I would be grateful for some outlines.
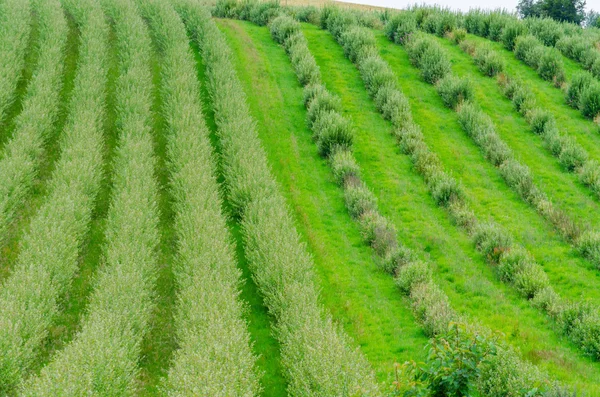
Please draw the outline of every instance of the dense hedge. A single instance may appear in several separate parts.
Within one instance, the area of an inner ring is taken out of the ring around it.
[[[313,263],[295,228],[287,206],[271,174],[244,96],[243,90],[232,65],[231,54],[223,36],[205,10],[191,2],[182,1],[179,8],[199,45],[206,69],[208,90],[212,95],[218,134],[223,152],[222,160],[226,186],[230,198],[235,197],[236,211],[241,220],[246,253],[253,276],[276,323],[274,329],[281,346],[282,363],[288,382],[288,393],[293,396],[317,395],[330,396],[380,395],[373,373],[361,352],[351,347],[351,343],[318,303],[318,292],[313,273]],[[279,21],[274,26],[286,26],[287,33],[278,30],[277,37],[294,37],[289,31],[290,21]],[[289,51],[303,51],[302,40],[296,39],[296,45],[287,47]],[[324,112],[315,111],[311,124],[317,123]],[[313,100],[324,91],[315,88],[311,93]],[[336,147],[332,138],[330,148]],[[332,152],[328,151],[324,155],[330,156]]]
[[[131,397],[136,394],[135,384],[139,370],[137,365],[141,352],[141,343],[149,328],[149,321],[153,308],[153,292],[156,280],[158,234],[157,183],[154,176],[156,163],[153,153],[153,142],[149,127],[152,85],[150,66],[150,41],[141,18],[136,17],[132,4],[112,2],[108,0],[106,4],[108,12],[115,19],[115,29],[119,63],[119,73],[116,90],[117,123],[119,130],[119,142],[115,156],[112,198],[107,220],[104,256],[105,267],[100,271],[80,330],[66,347],[54,356],[51,362],[41,371],[40,375],[30,380],[25,388],[24,396],[87,395],[99,393]]]
[[[94,3],[65,0],[64,4],[79,26],[81,37],[78,65],[70,102],[68,118],[61,141],[61,156],[57,163],[49,183],[49,193],[41,207],[32,219],[26,233],[22,238],[20,253],[10,277],[5,280],[0,291],[0,352],[0,393],[8,393],[20,383],[35,362],[57,313],[60,309],[59,300],[68,292],[70,283],[77,271],[80,250],[89,227],[89,223],[102,176],[102,157],[103,145],[102,126],[107,70],[106,66],[108,30],[101,10]],[[48,5],[59,9],[57,2]]]

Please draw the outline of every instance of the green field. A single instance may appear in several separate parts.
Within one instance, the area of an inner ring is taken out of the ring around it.
[[[394,396],[416,387],[398,368],[411,360],[425,367],[432,344],[452,338],[455,322],[466,328],[455,337],[465,343],[475,336],[479,347],[494,344],[493,353],[478,360],[467,383],[471,394],[432,393],[428,379],[419,389],[438,396],[559,396],[554,388],[589,396],[600,395],[600,236],[584,249],[584,238],[600,229],[600,199],[594,183],[582,180],[585,166],[600,163],[600,135],[597,123],[566,103],[565,92],[583,65],[560,54],[566,83],[559,89],[499,43],[469,31],[464,37],[475,46],[488,46],[504,64],[503,73],[531,91],[536,104],[554,118],[556,130],[586,151],[585,163],[570,169],[564,165],[564,146],[556,150],[530,128],[532,113],[518,111],[496,80],[481,73],[472,56],[451,39],[463,25],[435,35],[421,22],[407,41],[389,40],[378,11],[306,8],[324,21],[294,22],[283,7],[248,2],[248,13],[211,16],[208,4],[193,0],[0,0],[0,315],[0,396]],[[443,102],[444,79],[424,79],[427,63],[414,59],[419,39],[448,60],[443,73],[471,84],[455,110]],[[481,139],[465,128],[461,107],[469,101],[487,118],[509,155],[495,165]],[[504,172],[511,160],[529,169],[534,198]],[[564,235],[553,210],[578,227],[575,237]],[[511,252],[528,252],[524,260],[509,263]],[[457,209],[467,208],[469,222],[457,220]],[[485,235],[488,230],[501,230],[501,237]]]

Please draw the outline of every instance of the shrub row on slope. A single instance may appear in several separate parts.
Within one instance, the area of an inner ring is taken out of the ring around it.
[[[542,78],[553,82],[556,87],[564,87],[566,82],[564,67],[559,51],[572,58],[580,59],[585,69],[591,71],[577,74],[569,86],[573,93],[582,95],[567,96],[567,103],[580,110],[584,116],[593,119],[600,113],[600,83],[593,76],[600,77],[600,53],[592,42],[583,38],[581,34],[564,34],[558,22],[548,19],[527,19],[523,22],[516,19],[511,15],[497,12],[488,13],[475,10],[463,15],[444,10],[429,8],[417,8],[413,11],[395,15],[386,26],[395,31],[399,20],[405,27],[407,18],[417,27],[428,32],[443,35],[452,32],[464,38],[466,31],[495,41],[500,41],[509,50],[514,52],[516,57],[537,71]],[[401,41],[402,31],[398,31],[396,41]]]
[[[29,0],[6,0],[0,3],[0,121],[2,121],[8,108],[14,99],[15,93],[25,62],[25,56],[31,31],[32,15],[31,4]]]
[[[57,354],[38,376],[29,381],[22,395],[32,396],[87,395],[96,394],[126,396],[134,396],[142,338],[147,333],[149,319],[153,306],[152,294],[156,278],[158,233],[157,186],[154,176],[155,163],[149,125],[152,83],[150,68],[150,41],[141,19],[135,15],[135,11],[126,0],[107,0],[105,4],[109,15],[114,19],[116,43],[119,64],[115,103],[119,138],[115,158],[112,197],[107,219],[104,259],[105,267],[100,270],[81,329],[75,336],[73,341]],[[92,18],[104,19],[99,6],[91,1],[79,6],[87,7]]]
[[[581,347],[584,352],[596,359],[600,358],[598,346],[600,326],[600,314],[595,310],[590,310],[586,303],[571,303],[562,301],[551,287],[543,270],[522,247],[514,247],[510,236],[490,224],[483,228],[479,224],[471,233],[478,247],[491,263],[497,266],[501,279],[513,285],[536,306],[544,310],[560,324],[566,334]],[[529,169],[517,161],[508,147],[499,137],[491,120],[472,101],[473,94],[469,82],[450,74],[438,82],[437,89],[447,106],[453,108],[457,111],[460,123],[468,134],[484,152],[488,160],[498,169],[508,185],[518,193],[556,226],[561,233],[576,245],[587,258],[597,264],[598,258],[594,247],[598,246],[597,233],[589,231],[582,234],[577,226],[562,212],[556,209],[546,197],[535,185]],[[439,46],[433,39],[415,33],[409,40],[404,42],[411,58],[418,57],[420,45],[427,48]],[[448,207],[459,224],[474,225],[476,221],[465,207],[464,200]],[[409,152],[419,145],[414,142],[423,140],[420,134],[412,133],[408,145],[404,144],[404,150]],[[586,318],[573,326],[571,317],[575,310],[579,319]],[[565,161],[569,149],[565,148]],[[529,102],[527,106],[531,109],[533,105]]]
[[[281,346],[281,358],[288,382],[288,393],[293,396],[315,395],[324,396],[379,395],[378,387],[368,363],[360,352],[351,347],[350,342],[318,303],[318,292],[313,273],[313,263],[295,228],[287,206],[268,167],[266,155],[260,143],[241,84],[235,73],[231,59],[232,55],[222,35],[212,20],[208,11],[190,2],[182,2],[180,10],[198,42],[205,65],[209,92],[212,96],[218,135],[221,141],[223,168],[228,196],[242,224],[246,253],[253,276],[269,310],[276,320],[275,332]]]
[[[318,77],[309,82],[303,82],[303,75],[298,69],[298,59],[311,58],[310,64],[315,64],[298,23],[288,16],[279,16],[269,24],[273,38],[283,45],[291,60],[299,80],[305,88],[305,105],[307,109],[307,120],[314,133],[313,137],[319,148],[327,130],[346,131],[344,135],[336,134],[333,143],[334,149],[327,152],[320,151],[321,155],[328,158],[334,177],[344,189],[347,209],[360,226],[364,238],[373,249],[383,270],[395,275],[398,288],[410,297],[417,315],[423,323],[429,335],[443,334],[445,330],[459,316],[450,308],[446,294],[432,281],[430,267],[397,241],[395,227],[378,212],[375,198],[360,179],[360,170],[352,154],[350,140],[345,136],[352,136],[347,123],[341,115],[339,99],[328,92]],[[378,103],[379,107],[388,119],[394,119],[396,123],[410,122],[410,112],[406,100],[394,86],[393,79],[386,80],[380,68],[366,61],[370,58],[382,61],[376,53],[373,34],[355,25],[346,29],[340,28],[338,38],[347,56],[357,63],[366,80],[367,88]],[[508,377],[501,379],[492,375],[500,361],[488,363],[481,378],[480,387],[490,393],[504,389]],[[541,378],[536,378],[534,369],[521,363],[504,369],[513,375],[519,370],[518,387],[525,388],[536,382],[541,382]],[[328,27],[343,19],[336,19],[335,11],[330,11],[324,24]],[[466,333],[459,336],[465,340],[483,331],[469,326]],[[431,178],[433,191],[443,190]],[[363,61],[370,66],[366,68],[361,67]],[[444,193],[437,198],[443,200]],[[513,353],[506,352],[512,358]],[[443,177],[443,172],[438,175]]]
[[[36,2],[35,9],[39,19],[39,43],[40,53],[37,67],[27,88],[27,92],[23,100],[23,109],[15,120],[15,128],[12,138],[7,142],[0,163],[0,246],[7,237],[7,229],[28,196],[36,179],[38,169],[44,149],[44,145],[52,135],[53,125],[57,118],[62,80],[64,53],[68,31],[67,24],[58,1],[41,0]]]
[[[141,7],[152,28],[162,61],[162,82],[163,112],[168,125],[167,150],[174,203],[178,253],[174,271],[179,291],[175,322],[176,338],[179,348],[175,353],[164,390],[170,396],[253,396],[259,394],[258,376],[255,366],[256,357],[252,353],[247,327],[242,317],[243,307],[238,298],[241,273],[237,268],[233,248],[221,207],[213,157],[206,125],[202,116],[198,81],[194,62],[184,25],[174,9],[163,1],[144,2]]]
[[[497,81],[506,97],[511,100],[515,108],[526,120],[534,133],[542,137],[547,147],[567,171],[577,174],[582,182],[591,189],[594,194],[600,197],[600,165],[595,161],[588,159],[589,155],[582,146],[578,144],[574,138],[559,133],[554,116],[548,111],[540,107],[536,102],[534,94],[531,89],[520,81],[512,78],[505,73],[498,75]],[[464,51],[473,56],[476,62],[482,51],[491,54],[495,52],[491,50],[482,48],[469,41],[462,41],[461,47]]]
[[[0,392],[9,392],[19,384],[36,360],[39,350],[47,335],[47,331],[59,309],[58,301],[69,289],[70,283],[77,270],[79,250],[87,232],[92,211],[102,175],[102,125],[105,87],[107,70],[106,65],[108,31],[102,13],[96,8],[75,1],[65,0],[65,5],[79,25],[81,32],[80,54],[69,111],[68,119],[61,144],[61,156],[49,183],[49,196],[33,219],[27,232],[21,242],[21,251],[13,272],[0,289],[0,354]]]

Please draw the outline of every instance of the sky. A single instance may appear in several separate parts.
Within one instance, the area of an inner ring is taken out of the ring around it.
[[[431,5],[435,4],[451,8],[451,9],[463,11],[467,11],[471,8],[493,9],[504,8],[510,11],[516,11],[518,0],[417,0],[419,1],[411,0],[337,0],[342,1],[378,6],[397,8],[401,9],[416,3],[421,4],[426,4]],[[586,2],[587,10],[593,9],[600,12],[600,0],[587,0]]]

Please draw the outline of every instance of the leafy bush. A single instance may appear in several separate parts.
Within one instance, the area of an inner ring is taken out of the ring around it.
[[[452,109],[456,108],[460,103],[466,100],[471,100],[473,97],[473,88],[469,79],[457,77],[451,74],[438,81],[436,85],[438,93],[446,106]]]
[[[361,233],[366,243],[370,245],[377,256],[384,258],[396,250],[398,245],[396,236],[397,234],[395,227],[389,220],[374,210],[369,210],[362,213],[360,217],[360,225]]]
[[[583,91],[588,87],[593,84],[594,80],[593,76],[587,72],[580,72],[574,74],[571,80],[571,82],[568,88],[566,98],[569,105],[573,107],[578,108],[580,103]]]
[[[523,61],[527,64],[537,69],[539,60],[543,54],[543,47],[536,37],[530,35],[525,36],[519,36],[515,42],[515,46],[514,51],[517,58]]]
[[[429,351],[426,361],[420,364],[412,363],[409,369],[410,377],[419,388],[424,390],[405,393],[405,395],[421,395],[458,397],[472,395],[475,381],[480,378],[481,366],[488,358],[496,353],[495,341],[488,338],[484,335],[472,331],[460,324],[450,324],[447,331],[441,333],[433,338],[428,345]]]
[[[419,126],[417,124],[410,122],[400,128],[395,129],[394,133],[398,140],[399,145],[402,152],[406,154],[412,154],[416,149],[420,145],[424,145],[424,138]]]
[[[342,33],[339,40],[344,50],[345,55],[354,63],[363,58],[368,52],[365,48],[373,49],[375,46],[375,38],[373,34],[369,29],[356,25],[352,26]]]
[[[515,81],[516,87],[513,92],[511,100],[514,105],[516,110],[523,115],[526,115],[527,113],[535,108],[535,98],[531,90],[520,82]]]
[[[320,155],[327,158],[334,150],[347,150],[351,149],[353,140],[353,134],[350,121],[335,111],[325,111],[319,113],[312,126],[313,132],[313,138],[315,141]]]
[[[264,1],[256,2],[252,7],[248,19],[252,22],[258,25],[263,26],[267,25],[269,22],[271,20],[278,16],[281,11],[280,9],[279,0],[268,0]]]
[[[377,212],[377,205],[375,195],[360,181],[356,181],[351,179],[345,183],[344,193],[345,203],[349,213],[353,218],[358,219],[367,212]]]
[[[393,16],[388,22],[385,27],[385,31],[388,38],[398,44],[402,44],[403,45],[409,41],[413,33],[417,31],[417,22],[414,13],[406,12],[404,13],[399,13]]]
[[[451,65],[444,50],[436,43],[430,40],[430,44],[420,57],[418,66],[425,81],[434,84],[449,73],[451,69]]]
[[[321,81],[320,70],[314,58],[303,41],[296,41],[294,45],[289,48],[290,59],[299,81],[301,85],[317,84]]]
[[[571,137],[567,136],[563,136],[561,140],[562,144],[561,150],[559,156],[559,160],[562,165],[569,171],[573,171],[581,167],[588,160],[588,155],[584,148],[580,145]]]
[[[269,27],[272,37],[280,44],[282,44],[291,36],[299,33],[300,29],[299,23],[291,17],[287,15],[281,15],[276,18],[269,23]]]
[[[394,126],[399,127],[404,125],[412,119],[410,107],[408,100],[394,85],[383,85],[377,92],[374,98],[375,105],[385,119],[391,121]]]
[[[432,277],[432,273],[428,264],[422,261],[417,260],[406,264],[397,270],[396,280],[396,284],[402,293],[406,294],[410,294],[414,286],[421,283],[428,283]]]
[[[507,233],[494,224],[488,223],[480,223],[475,229],[473,239],[478,250],[493,263],[498,263],[505,251],[509,250],[512,245],[512,239]]]
[[[592,160],[584,163],[578,171],[580,180],[593,191],[596,195],[600,195],[600,165],[596,160]]]
[[[415,260],[413,253],[407,248],[403,246],[399,246],[389,252],[379,263],[381,268],[388,273],[395,275],[400,268],[410,262]]]
[[[338,149],[333,152],[329,157],[333,175],[338,185],[343,186],[350,178],[357,179],[360,177],[360,169],[351,151]]]
[[[463,192],[461,187],[457,180],[449,175],[442,171],[438,171],[433,173],[428,179],[427,182],[433,198],[438,205],[445,206],[449,205],[452,202],[463,198]]]
[[[321,113],[330,112],[334,111],[340,113],[341,109],[341,102],[340,98],[330,93],[327,89],[322,90],[317,88],[306,92],[309,95],[313,95],[312,99],[309,103],[307,109],[307,121],[310,128],[313,129],[312,126]],[[318,87],[313,84],[312,87]]]
[[[314,98],[324,96],[328,94],[327,90],[325,86],[321,84],[309,84],[304,87],[303,92],[303,101],[305,108],[309,108],[310,105]]]
[[[373,98],[381,88],[385,86],[392,86],[396,84],[396,77],[386,62],[378,56],[369,56],[363,60],[358,66],[363,80],[368,92]]]
[[[527,201],[530,201],[536,191],[530,171],[528,167],[513,159],[509,159],[500,166],[500,171],[507,184],[517,192],[521,197]]]
[[[600,267],[600,232],[592,231],[583,232],[576,243],[580,253],[594,263],[598,267]]]
[[[512,20],[506,24],[501,34],[501,40],[507,50],[514,51],[516,41],[518,37],[525,34],[526,30],[522,22],[516,20]]]
[[[515,280],[516,274],[523,270],[529,264],[533,262],[533,258],[531,256],[523,247],[516,246],[503,251],[499,257],[498,264],[496,269],[501,280],[512,284]]]
[[[563,32],[560,23],[550,18],[527,18],[526,23],[530,32],[535,36],[546,46],[553,47],[559,39],[563,36]]]
[[[477,222],[477,220],[474,213],[464,201],[465,200],[452,200],[448,207],[450,214],[453,223],[460,227],[462,227],[470,234],[475,226]]]
[[[451,308],[446,295],[437,285],[432,282],[416,283],[411,286],[410,296],[416,317],[423,322],[424,331],[427,335],[431,336],[446,332],[450,323],[457,320],[457,315]],[[428,272],[424,268],[422,272]]]
[[[565,78],[564,66],[560,54],[556,50],[552,49],[546,49],[543,54],[539,61],[537,70],[539,74],[544,80],[553,81],[558,86],[564,82]]]
[[[584,116],[592,119],[596,117],[600,112],[600,83],[594,82],[582,90],[579,104],[579,108]]]
[[[555,120],[552,114],[548,111],[544,109],[540,108],[534,108],[527,114],[527,118],[533,132],[538,135],[544,135],[548,129],[556,125]]]
[[[467,34],[466,30],[462,28],[457,28],[459,29],[454,29],[451,33],[450,37],[455,44],[459,44],[463,42],[466,38]]]
[[[503,59],[497,52],[485,47],[480,47],[475,51],[474,58],[475,62],[481,72],[490,77],[496,76],[498,74],[504,71],[505,67],[505,63]]]

